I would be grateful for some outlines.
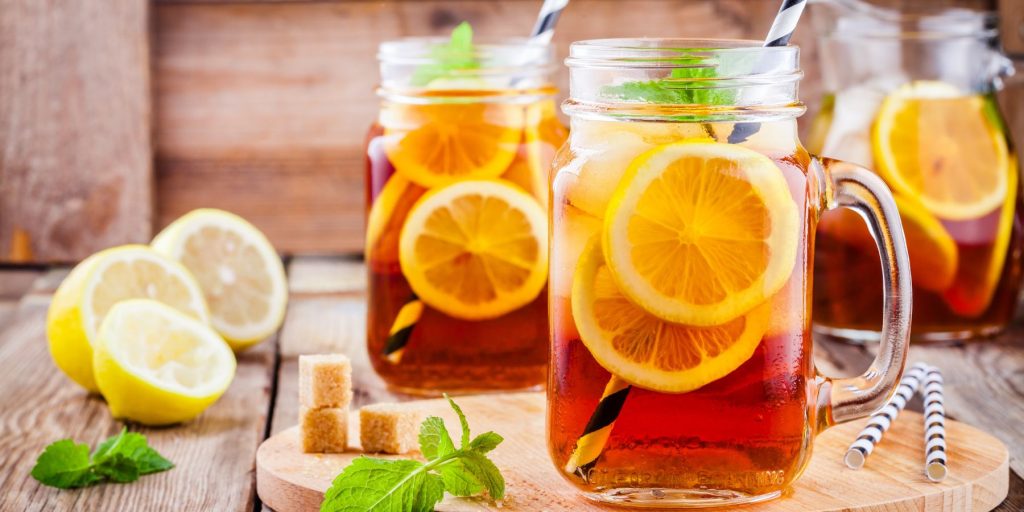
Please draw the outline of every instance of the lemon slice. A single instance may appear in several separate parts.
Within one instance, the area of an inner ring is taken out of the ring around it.
[[[401,232],[399,247],[401,269],[413,290],[426,304],[455,318],[473,320],[499,317],[532,302],[544,288],[547,278],[548,251],[546,214],[535,199],[510,183],[499,180],[468,180],[427,192],[412,209]]]
[[[520,106],[491,103],[472,103],[468,104],[388,105],[381,113],[381,121],[385,128],[384,139],[385,152],[398,173],[421,186],[429,188],[445,185],[464,178],[494,178],[500,176],[513,160],[523,135],[523,110]]]
[[[611,373],[635,385],[660,392],[681,393],[694,390],[729,374],[751,357],[769,326],[770,305],[765,303],[744,315],[717,326],[697,327],[666,322],[638,307],[621,292],[604,260],[599,239],[595,237],[585,250],[574,276],[572,299],[573,317],[582,341],[596,360]]]
[[[238,216],[224,211],[212,209],[198,209],[179,218],[156,236],[152,243],[154,249],[179,261],[194,274],[210,307],[212,325],[236,351],[244,349],[268,337],[280,327],[286,310],[288,292],[282,261],[264,235],[250,223]]]
[[[879,173],[895,191],[919,199],[932,214],[947,220],[966,220],[980,218],[998,209],[1003,204],[1008,188],[1008,169],[1009,152],[1002,129],[989,119],[985,97],[966,95],[953,85],[930,81],[920,81],[908,84],[889,95],[880,108],[872,133],[873,150]]]
[[[145,246],[130,245],[107,249],[91,256],[76,266],[58,288],[49,307],[47,318],[47,336],[51,353],[56,365],[73,380],[91,392],[99,391],[93,376],[92,350],[100,324],[107,313],[117,302],[134,298],[149,298],[163,302],[203,322],[209,322],[208,309],[199,286],[189,272],[178,263]]]
[[[197,416],[219,398],[232,382],[236,368],[235,356],[217,333],[208,326],[161,303],[145,299],[135,299],[120,302],[109,311],[100,327],[93,360],[96,381],[106,400],[114,417],[127,419],[147,425],[164,425],[187,421]]]
[[[398,264],[398,240],[401,228],[410,209],[426,190],[399,175],[393,175],[388,180],[374,201],[367,217],[366,256],[370,265],[391,264]]]
[[[740,317],[781,289],[793,270],[801,231],[800,216],[783,173],[767,156],[739,146],[712,142],[684,142],[657,147],[633,160],[613,195],[604,224],[604,251],[613,276],[625,295],[649,313],[667,321],[696,326],[720,325]]]

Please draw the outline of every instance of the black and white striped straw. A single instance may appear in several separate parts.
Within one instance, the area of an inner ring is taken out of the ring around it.
[[[783,0],[783,1],[764,42],[765,47],[787,46],[798,24],[800,18],[807,4],[807,0]],[[728,142],[735,144],[743,142],[760,130],[760,123],[746,122],[735,123],[732,131],[728,137]]]
[[[919,388],[929,367],[924,363],[917,363],[903,377],[894,395],[883,408],[871,416],[867,426],[860,433],[857,438],[849,447],[844,458],[846,465],[852,469],[859,469],[863,467],[867,458],[903,409]]]
[[[540,11],[534,27],[531,33],[530,40],[531,43],[546,45],[550,43],[554,34],[555,27],[562,12],[569,2],[569,0],[545,0]]]
[[[765,40],[765,46],[769,47],[782,46],[787,45],[794,32],[803,11],[806,6],[806,0],[784,0],[768,34]]]
[[[940,482],[947,476],[947,464],[943,379],[938,367],[929,366],[925,376],[923,393],[924,397],[925,453],[925,475],[931,482]]]

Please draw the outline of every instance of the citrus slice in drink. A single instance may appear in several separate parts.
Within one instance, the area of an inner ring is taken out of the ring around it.
[[[939,293],[948,289],[956,277],[958,266],[958,250],[955,241],[938,219],[933,215],[918,201],[901,195],[895,195],[895,199],[905,235],[912,272],[913,283],[922,289]],[[861,217],[854,210],[842,209],[827,213],[821,218],[819,229],[860,250],[873,252],[877,251],[875,243]]]
[[[393,175],[388,180],[374,201],[368,215],[367,223],[366,246],[367,260],[374,265],[398,264],[398,238],[406,217],[413,206],[426,190],[399,175]]]
[[[801,231],[800,216],[782,171],[766,156],[740,146],[710,142],[683,142],[658,147],[634,159],[614,194],[604,224],[604,251],[613,276],[625,295],[649,313],[668,321],[696,326],[721,325],[742,316],[779,290],[793,271]]]
[[[1011,158],[1008,170],[1009,196],[1003,204],[999,214],[987,265],[964,266],[951,287],[945,291],[943,298],[952,311],[959,315],[970,318],[978,317],[989,309],[1002,276],[1011,239],[1016,213],[1016,195],[1018,179],[1016,158]]]
[[[382,110],[382,123],[385,127],[384,146],[389,159],[399,174],[421,186],[429,188],[445,185],[464,178],[496,178],[505,171],[515,156],[518,145],[522,138],[523,107],[511,105],[475,103],[470,104],[391,105]]]
[[[872,134],[873,150],[879,173],[895,191],[919,199],[931,213],[943,219],[954,220],[977,219],[996,210],[1003,204],[1008,188],[1006,172],[1009,152],[1001,126],[993,121],[985,97],[963,94],[957,87],[940,82],[918,81],[906,85],[892,93],[885,99],[877,115]]]
[[[660,392],[681,393],[694,390],[729,374],[751,357],[768,328],[771,309],[767,302],[746,313],[717,326],[698,327],[667,322],[638,307],[622,293],[605,262],[599,238],[594,237],[584,252],[575,272],[572,296],[572,313],[581,339],[597,362],[611,373],[635,385]]]
[[[287,304],[288,290],[282,261],[267,238],[254,226],[243,218],[225,211],[213,209],[198,209],[187,214],[172,223],[156,236],[151,244],[154,249],[182,263],[196,278],[210,307],[212,325],[237,352],[250,347],[274,333],[282,324]]]
[[[118,303],[110,310],[99,330],[93,362],[98,386],[107,401],[112,415],[148,425],[165,425],[187,421],[199,415],[225,392],[235,376],[236,361],[230,348],[212,328],[162,303],[146,299],[134,299]]]
[[[535,199],[513,184],[500,180],[467,180],[429,191],[417,203],[409,214],[400,235],[399,252],[401,269],[415,294],[431,307],[459,319],[478,320],[498,317],[522,307],[535,299],[544,288],[547,278],[548,251],[546,214]]]
[[[209,322],[209,313],[201,289],[189,271],[179,263],[145,246],[129,245],[107,249],[91,256],[76,266],[58,288],[48,310],[46,330],[51,354],[57,366],[74,381],[91,392],[98,391],[93,371],[92,356],[100,324],[115,303],[135,298],[153,299],[167,304],[204,323]]]

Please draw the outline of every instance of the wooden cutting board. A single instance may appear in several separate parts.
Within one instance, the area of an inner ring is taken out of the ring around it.
[[[950,447],[949,475],[942,483],[931,483],[923,476],[923,428],[920,414],[904,412],[860,471],[848,470],[841,462],[850,441],[854,439],[867,420],[833,427],[816,438],[813,457],[806,471],[784,498],[742,508],[746,512],[870,511],[881,512],[933,510],[950,511],[989,511],[1004,500],[1008,491],[1008,450],[997,438],[963,423],[947,420],[947,440]],[[515,394],[461,397],[457,400],[467,416],[474,435],[491,429],[506,437],[492,455],[507,480],[507,499],[500,511],[624,510],[587,502],[557,473],[547,454],[545,430],[545,399],[542,393]],[[303,454],[299,451],[297,426],[266,440],[257,451],[257,492],[264,503],[278,512],[316,511],[334,477],[359,454],[356,448],[349,453],[332,455]],[[413,402],[426,413],[443,417],[450,431],[457,432],[457,418],[443,399]],[[443,511],[497,510],[488,502],[447,497],[437,508]],[[358,444],[358,422],[350,424],[350,445]]]

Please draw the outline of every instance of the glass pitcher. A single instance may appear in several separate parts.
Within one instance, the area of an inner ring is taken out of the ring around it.
[[[906,249],[894,201],[877,176],[852,164],[810,156],[798,140],[796,119],[805,109],[796,96],[801,73],[797,47],[763,48],[760,42],[668,39],[611,39],[573,43],[569,54],[571,97],[562,107],[571,117],[570,139],[557,156],[552,173],[550,287],[552,354],[548,385],[548,447],[553,462],[565,478],[592,499],[632,506],[729,506],[775,498],[800,475],[809,460],[814,436],[829,426],[870,414],[891,395],[903,369],[910,318],[911,295]],[[814,258],[814,230],[821,212],[843,206],[864,214],[884,256],[879,281],[887,293],[877,312],[885,333],[872,369],[858,378],[832,380],[817,373],[811,355],[811,270]]]
[[[914,291],[913,341],[957,340],[997,334],[1009,324],[1016,306],[1021,276],[1021,236],[1020,173],[1014,148],[994,98],[1003,77],[1013,71],[1011,62],[999,51],[995,14],[961,9],[948,9],[922,13],[900,12],[878,8],[856,0],[820,1],[810,9],[820,45],[820,62],[826,93],[807,144],[811,152],[854,162],[877,172],[893,191],[907,238]],[[849,340],[876,341],[880,327],[876,312],[881,305],[883,291],[877,283],[879,259],[870,235],[856,215],[842,211],[825,214],[819,226],[818,255],[815,266],[815,331]]]
[[[556,117],[553,49],[520,39],[474,44],[470,51],[452,49],[444,39],[410,38],[381,44],[379,56],[381,62],[380,115],[367,136],[366,182],[368,203],[366,257],[369,276],[368,293],[367,347],[374,369],[393,389],[420,394],[460,393],[538,388],[543,384],[547,366],[547,168],[568,133]]]

